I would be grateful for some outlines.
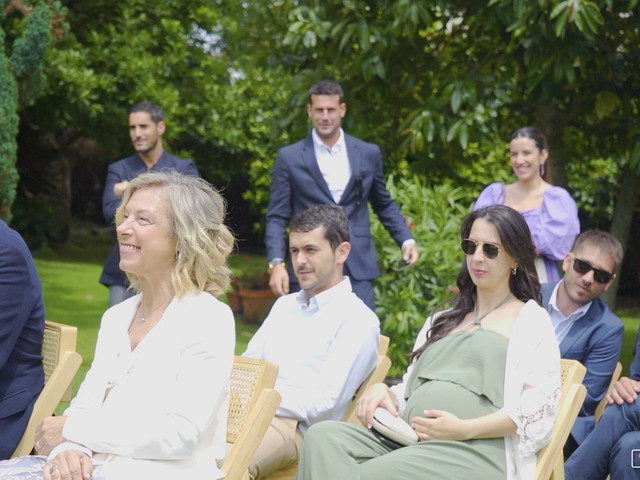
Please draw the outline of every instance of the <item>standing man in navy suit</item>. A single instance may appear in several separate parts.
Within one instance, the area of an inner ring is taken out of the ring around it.
[[[45,319],[45,315],[40,280],[30,253],[25,243],[18,233],[8,227],[4,221],[0,220],[0,460],[10,458],[21,439],[24,433],[36,400],[44,385],[44,375],[41,353]]]
[[[561,357],[580,361],[588,369],[583,382],[587,390],[586,398],[573,427],[565,448],[565,457],[569,456],[585,439],[595,426],[594,415],[598,403],[605,396],[614,370],[620,355],[624,324],[598,296],[609,288],[615,277],[614,273],[623,256],[622,246],[611,234],[596,230],[588,230],[579,235],[571,252],[567,254],[563,262],[564,277],[556,284],[544,284],[541,289],[543,305],[549,311],[559,345]]]
[[[108,225],[114,224],[114,216],[129,181],[141,174],[150,170],[174,170],[185,175],[200,176],[193,161],[175,157],[164,150],[162,137],[166,129],[163,113],[159,106],[151,102],[144,101],[133,106],[129,115],[129,135],[136,153],[132,156],[124,158],[109,165],[103,197],[103,215]],[[133,295],[128,289],[129,283],[127,277],[119,268],[120,257],[117,241],[107,259],[100,278],[100,282],[109,288],[109,307],[119,303]]]
[[[392,237],[402,249],[404,261],[408,264],[418,261],[418,251],[414,240],[396,204],[387,191],[383,175],[381,152],[378,146],[345,134],[340,125],[347,111],[341,86],[336,82],[324,80],[310,87],[307,113],[313,125],[312,131],[306,138],[280,149],[274,165],[266,221],[266,243],[271,289],[277,296],[300,290],[295,278],[285,266],[286,240],[286,228],[292,216],[308,207],[320,204],[336,204],[342,206],[349,221],[352,250],[344,268],[345,274],[350,278],[353,290],[371,309],[376,310],[373,288],[375,278],[380,275],[370,230],[368,202]]]

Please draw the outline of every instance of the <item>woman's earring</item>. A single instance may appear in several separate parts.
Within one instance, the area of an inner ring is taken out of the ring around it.
[[[544,177],[545,171],[545,164],[543,161],[540,166],[540,176],[543,177]]]
[[[511,271],[512,271],[512,275],[516,275],[517,271],[517,265],[513,267]]]

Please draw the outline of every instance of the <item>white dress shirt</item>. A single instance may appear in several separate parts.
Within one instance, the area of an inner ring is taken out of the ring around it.
[[[337,205],[339,203],[352,174],[347,152],[344,133],[340,128],[340,135],[336,143],[331,147],[325,144],[313,128],[312,133],[315,154],[319,168],[329,188],[331,194]]]
[[[340,201],[352,174],[351,167],[348,157],[344,132],[340,128],[340,135],[336,143],[331,147],[327,146],[318,135],[315,129],[312,129],[312,137],[314,146],[314,150],[318,165],[323,177],[336,204],[339,204]],[[416,243],[414,239],[407,239],[401,245],[402,250],[407,245]],[[277,257],[274,261],[283,260]]]
[[[557,291],[564,280],[560,280],[556,285],[550,297],[547,309],[550,315],[551,321],[554,328],[556,337],[558,344],[561,343],[577,320],[578,320],[586,314],[590,307],[592,302],[583,305],[577,309],[568,316],[565,317],[563,313],[557,308]]]
[[[290,294],[279,298],[266,319],[249,343],[243,356],[261,358],[277,363],[279,370],[275,388],[283,398],[275,415],[299,420],[299,429],[304,433],[309,426],[321,420],[339,420],[343,415],[356,389],[373,369],[376,363],[379,335],[379,318],[352,292],[350,280],[345,276],[339,284],[311,298],[307,305],[304,291]]]

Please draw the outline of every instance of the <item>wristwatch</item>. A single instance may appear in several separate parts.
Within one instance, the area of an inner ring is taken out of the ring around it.
[[[277,265],[282,264],[283,264],[284,267],[284,261],[281,259],[274,259],[268,262],[268,267],[267,271],[270,275],[271,274],[273,270]]]

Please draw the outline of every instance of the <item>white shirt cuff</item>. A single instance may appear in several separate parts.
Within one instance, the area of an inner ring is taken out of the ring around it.
[[[51,452],[47,458],[47,461],[49,461],[56,457],[60,453],[64,451],[70,450],[74,450],[82,452],[86,454],[91,458],[92,456],[92,451],[89,449],[79,444],[70,441],[66,441],[56,446]]]
[[[411,238],[412,239],[408,239],[403,242],[401,248],[403,249],[408,245],[415,245],[416,243],[415,239]]]

